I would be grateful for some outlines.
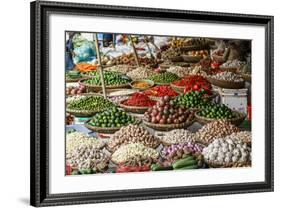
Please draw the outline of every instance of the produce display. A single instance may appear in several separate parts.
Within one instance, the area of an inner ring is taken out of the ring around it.
[[[228,119],[235,118],[235,116],[231,109],[230,109],[225,105],[209,104],[203,107],[205,108],[201,110],[198,113],[198,115],[204,117],[208,118],[223,119]]]
[[[190,70],[188,68],[179,66],[172,66],[167,69],[165,70],[168,72],[170,72],[177,75],[179,77],[184,77],[190,74]]]
[[[147,67],[139,67],[127,73],[126,75],[132,79],[132,80],[136,80],[145,79],[156,73],[157,72],[155,72],[151,69]]]
[[[176,81],[172,82],[172,84],[181,87],[185,87],[184,92],[185,93],[192,91],[201,91],[204,89],[205,93],[210,95],[211,94],[211,90],[212,88],[210,83],[203,77],[199,75],[191,75],[193,76],[188,76]]]
[[[66,147],[66,153],[70,153],[77,149],[82,145],[92,147],[95,149],[102,149],[100,148],[104,147],[105,143],[99,139],[87,135],[81,132],[78,132],[76,131],[72,133],[68,133],[66,136],[66,142],[67,140]]]
[[[234,60],[230,60],[226,62],[219,66],[222,68],[238,68],[244,65],[246,63],[241,61],[240,61],[236,59]]]
[[[75,95],[79,94],[86,93],[86,89],[85,86],[80,85],[77,87],[71,86],[66,88],[66,95]]]
[[[252,133],[249,131],[239,131],[241,132],[236,132],[230,135],[232,138],[235,138],[242,141],[243,142],[248,144],[252,142]]]
[[[159,156],[159,154],[156,150],[146,146],[140,143],[132,143],[130,144],[129,144],[122,146],[115,151],[112,155],[111,159],[114,163],[118,164],[123,163],[127,161],[129,161],[133,159],[147,160],[156,161]]]
[[[147,78],[149,79],[153,81],[155,82],[153,83],[160,84],[165,84],[169,83],[168,84],[180,78],[175,74],[170,72],[162,72],[164,73],[159,73],[151,76]]]
[[[215,79],[220,80],[231,82],[242,82],[244,81],[241,75],[235,74],[237,73],[230,72],[224,71],[226,72],[215,73],[217,74],[210,76]]]
[[[129,106],[131,106],[148,107],[150,107],[156,104],[156,101],[152,100],[146,95],[142,93],[134,93],[131,97],[124,102],[122,103]]]
[[[136,80],[138,81],[133,81],[131,84],[132,87],[136,89],[143,90],[147,89],[153,86],[155,84],[150,80]]]
[[[77,64],[76,65],[75,69],[80,72],[83,73],[93,71],[97,69],[99,67],[96,65],[89,64],[87,63],[82,62]]]
[[[166,96],[162,98],[161,99],[157,104],[150,108],[145,112],[144,120],[155,124],[178,124],[186,122],[189,117],[190,113],[188,109],[181,107],[176,106],[174,101],[168,96]]]
[[[191,56],[202,56],[200,57],[208,56],[209,55],[208,50],[196,50],[198,51],[194,50],[192,51],[188,51],[188,53],[187,54]]]
[[[80,99],[84,99],[86,97],[83,95],[72,95],[74,96],[67,97],[66,100],[66,104],[76,101]]]
[[[72,167],[77,167],[79,171],[83,174],[89,174],[105,170],[108,166],[109,162],[109,158],[107,154],[103,151],[98,149],[96,149],[92,146],[82,144],[82,145],[77,148],[74,149],[66,154],[66,158],[67,164],[71,166]]]
[[[113,107],[100,113],[97,113],[91,120],[88,124],[93,126],[100,127],[118,127],[125,126],[130,124],[134,124],[136,122],[135,118],[129,115],[124,111],[116,107]]]
[[[129,65],[116,65],[114,66],[113,66],[105,68],[106,71],[117,72],[117,73],[126,74],[131,71],[135,69],[131,66]]]
[[[149,95],[147,96],[160,97],[168,96],[170,97],[174,97],[178,95],[178,93],[172,89],[169,85],[163,85],[159,86],[156,86],[152,88],[145,91],[144,90],[144,94]]]
[[[65,78],[67,79],[71,79],[69,80],[73,79],[82,78],[82,76],[80,72],[76,71],[69,71],[65,73]]]
[[[174,129],[164,134],[163,136],[159,136],[159,138],[162,142],[163,143],[168,145],[173,144],[178,144],[190,142],[194,142],[195,140],[195,134],[189,131],[190,130],[182,129]]]
[[[110,101],[117,105],[121,104],[119,103],[121,102],[128,99],[130,97],[128,96],[112,96],[108,98]]]
[[[73,38],[75,56],[68,52],[65,67],[65,128],[66,134],[65,143],[65,171],[67,175],[106,173],[120,173],[154,171],[180,171],[197,169],[246,167],[251,166],[251,157],[252,139],[250,110],[252,97],[251,74],[251,44],[245,40],[234,40],[238,43],[237,52],[231,39],[200,38],[160,36],[131,35],[132,39],[126,34],[115,34],[113,40],[102,39],[97,51],[92,50],[95,46],[95,42],[91,38],[93,34],[81,32],[75,35],[82,38]],[[86,43],[91,52],[80,49]],[[167,182],[163,181],[163,187]],[[83,57],[86,53],[87,58]]]
[[[196,153],[201,153],[203,149],[204,146],[196,143],[188,142],[189,143],[173,144],[169,146],[165,146],[162,150],[161,153],[163,157],[169,161],[173,161],[185,158]]]
[[[120,74],[116,72],[104,71],[104,78],[105,84],[106,86],[110,86],[126,84],[130,82],[130,80]],[[94,71],[96,72],[93,72],[94,77],[83,81],[83,83],[91,85],[101,85],[101,79],[99,71]]]
[[[226,138],[218,138],[216,139],[205,148],[204,148],[202,153],[204,156],[205,161],[208,163],[213,163],[221,165],[232,165],[232,163],[246,163],[251,161],[251,149],[247,146],[248,145],[240,140],[233,139],[230,135]]]
[[[189,75],[199,75],[205,77],[203,76],[207,76],[206,70],[205,72],[203,69],[202,63],[201,65],[194,65],[190,67],[188,67],[189,73]]]
[[[115,150],[119,148],[120,146],[133,143],[139,143],[144,145],[148,147],[154,148],[159,145],[159,139],[150,134],[144,127],[136,125],[129,125],[125,127],[122,127],[119,131],[115,132],[113,136],[107,145],[110,149],[111,150]]]
[[[72,125],[74,122],[74,116],[73,116],[68,113],[66,115],[66,125]]]
[[[100,96],[86,96],[80,99],[76,100],[75,100],[69,103],[67,106],[68,109],[77,110],[92,110],[97,112],[102,111],[108,108],[113,107],[114,107],[114,104],[108,100]]]
[[[218,138],[222,138],[233,133],[239,132],[239,128],[229,122],[221,120],[217,120],[217,121],[212,122],[205,125],[195,133],[195,140],[204,144],[208,144],[212,142],[214,139]]]
[[[209,102],[203,99],[204,95],[206,95],[204,91],[199,92],[197,91],[192,91],[185,94],[181,94],[175,98],[175,101],[176,105],[181,106],[188,108],[193,108],[204,109],[204,110],[209,106],[214,105]]]

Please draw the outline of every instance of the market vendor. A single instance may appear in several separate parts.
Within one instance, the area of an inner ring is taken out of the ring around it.
[[[66,43],[65,62],[66,60],[65,66],[65,70],[67,71],[72,70],[75,66],[73,59],[73,58],[75,55],[74,51],[73,38],[76,33],[74,32],[69,32],[67,33],[69,37]]]
[[[213,59],[219,62],[224,63],[222,62],[237,60],[242,61],[246,61],[247,52],[248,54],[249,52],[251,47],[248,41],[236,40],[230,40],[222,41],[224,40],[221,40],[217,41],[218,48],[212,53]]]

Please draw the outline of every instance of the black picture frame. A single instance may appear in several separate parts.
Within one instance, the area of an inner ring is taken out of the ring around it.
[[[31,57],[30,61],[31,65],[31,136],[31,172],[30,176],[31,182],[30,201],[31,205],[36,206],[70,205],[79,204],[139,200],[212,195],[260,192],[274,191],[273,166],[273,103],[273,39],[274,35],[273,26],[274,16],[268,16],[241,14],[221,13],[197,11],[190,11],[163,9],[100,5],[58,2],[35,1],[31,3],[31,32]],[[249,25],[255,25],[264,26],[266,31],[265,38],[265,104],[265,182],[256,182],[229,184],[205,185],[184,187],[158,188],[129,190],[94,192],[79,193],[49,194],[49,137],[48,129],[49,120],[48,115],[49,111],[48,92],[49,88],[48,59],[48,16],[53,13],[96,16],[105,16],[129,18],[153,19],[179,21],[184,21]]]

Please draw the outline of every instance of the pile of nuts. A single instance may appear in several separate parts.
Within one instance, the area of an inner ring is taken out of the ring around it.
[[[223,68],[237,68],[245,64],[245,62],[237,60],[237,59],[233,60],[229,60],[221,65],[220,67]]]
[[[236,138],[239,140],[240,140],[245,143],[249,143],[247,144],[251,143],[252,139],[252,135],[250,131],[239,131],[241,132],[237,132],[230,135],[231,137]]]
[[[164,136],[158,138],[165,144],[175,144],[184,143],[188,142],[195,141],[195,134],[189,131],[190,130],[182,129],[174,129],[164,134]]]
[[[124,163],[133,159],[141,158],[141,160],[146,160],[150,159],[151,160],[156,161],[159,156],[159,153],[155,150],[144,145],[140,143],[134,143],[130,144],[122,146],[113,153],[111,159],[113,162],[117,164]]]
[[[115,132],[115,133],[111,139],[107,144],[110,150],[115,150],[121,146],[124,145],[134,143],[139,143],[144,145],[148,147],[154,148],[159,145],[159,139],[150,134],[144,127],[130,124],[130,125],[122,127],[119,131]]]
[[[104,147],[104,142],[99,139],[95,138],[96,137],[91,137],[81,132],[76,132],[70,133],[66,135],[66,152],[69,153],[73,151],[81,146],[88,146],[96,149],[100,149]]]
[[[232,72],[224,71],[225,72],[221,72],[216,74],[210,77],[212,77],[212,78],[224,81],[235,82],[242,82],[245,80],[242,77],[242,76]]]
[[[188,67],[189,73],[189,75],[199,75],[203,76],[203,77],[207,75],[207,74],[202,68],[202,66],[198,65],[193,65],[195,66]]]
[[[161,53],[161,59],[165,60],[170,59],[174,57],[180,56],[182,53],[180,49],[181,48],[170,48],[162,52]]]
[[[145,79],[151,76],[152,75],[156,74],[155,73],[152,69],[145,67],[139,67],[127,73],[127,77],[128,76],[133,80]]]
[[[203,145],[191,142],[187,142],[189,143],[175,144],[164,147],[161,153],[163,154],[161,155],[169,161],[173,161],[177,160],[182,159],[190,155],[192,155],[196,153],[201,153],[203,149]]]
[[[216,120],[218,121],[211,122],[205,125],[195,133],[196,141],[200,142],[204,144],[208,144],[212,142],[214,139],[218,138],[222,138],[226,136],[239,131],[239,128],[229,122],[221,120]]]
[[[225,137],[227,138],[218,138],[208,145],[208,147],[204,148],[202,153],[206,162],[211,162],[221,164],[240,163],[246,163],[251,161],[251,150],[247,145],[247,144],[230,136]]]
[[[86,145],[82,145],[77,148],[73,149],[73,151],[67,153],[66,156],[67,164],[71,166],[72,167],[76,167],[80,170],[92,168],[95,171],[101,171],[107,168],[109,163],[109,158],[105,152],[101,150],[97,149],[92,146]]]
[[[175,74],[180,77],[184,77],[188,75],[189,75],[190,71],[190,70],[187,69],[189,68],[178,66],[172,66],[167,69],[165,70],[167,71]]]
[[[126,74],[134,69],[132,66],[128,65],[117,65],[109,67],[108,67],[104,69],[104,70],[117,72],[122,74]]]

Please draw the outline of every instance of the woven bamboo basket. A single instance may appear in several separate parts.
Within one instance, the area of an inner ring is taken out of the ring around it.
[[[200,44],[198,45],[193,45],[180,47],[181,52],[182,51],[186,51],[199,50],[209,49],[209,47],[210,49],[209,44]]]
[[[220,69],[224,71],[236,73],[239,67],[220,67]]]
[[[183,62],[184,60],[182,56],[173,56],[175,57],[171,57],[170,60],[173,62]]]
[[[87,90],[87,92],[100,92],[98,91],[102,90],[102,86],[100,85],[92,85],[84,83],[85,80],[88,80],[86,79],[82,79],[84,80],[80,80],[79,83],[81,85],[85,86]],[[108,85],[104,86],[107,88],[105,89],[111,89],[126,88],[130,88],[130,86],[129,81],[128,83],[119,85]]]
[[[119,105],[121,107],[125,110],[125,111],[134,113],[141,114],[145,113],[145,111],[147,111],[149,107],[133,106],[129,106],[124,104],[124,102],[128,101],[126,100],[128,99],[121,101]]]
[[[121,129],[121,127],[99,127],[93,126],[89,124],[90,120],[86,122],[85,122],[84,126],[89,129],[95,132],[108,134],[112,134]],[[138,124],[142,122],[139,120],[135,120],[137,121],[133,124]]]
[[[150,122],[144,121],[143,122],[146,126],[151,128],[155,130],[162,131],[169,131],[175,129],[185,128],[193,124],[194,121],[193,116],[192,114],[187,120],[186,122],[178,124],[155,124]]]
[[[237,126],[239,126],[244,120],[246,116],[246,115],[242,113],[237,111],[233,111],[233,112],[235,116],[235,118],[227,119],[219,119],[209,118],[203,117],[198,115],[198,112],[195,113],[195,115],[196,121],[203,125],[207,124],[208,123],[213,122],[217,120],[224,120],[229,122]]]
[[[228,163],[221,163],[210,161],[206,161],[205,159],[205,163],[208,164],[209,167],[214,168],[227,168],[242,167],[251,167],[251,163],[250,161],[248,162],[244,162]]]
[[[229,89],[239,89],[244,88],[245,82],[246,81],[238,82],[232,82],[221,80],[215,79],[209,76],[205,78],[212,84],[219,87]]]
[[[182,59],[183,57],[184,62],[195,63],[199,62],[203,57],[201,56],[195,56],[185,55],[181,55]]]
[[[101,111],[91,110],[78,110],[66,108],[66,112],[77,117],[90,117],[94,115],[99,112]]]

